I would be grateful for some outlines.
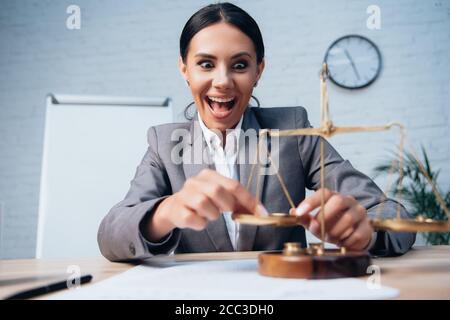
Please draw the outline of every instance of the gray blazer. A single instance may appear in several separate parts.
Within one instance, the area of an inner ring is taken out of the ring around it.
[[[195,117],[191,122],[166,124],[152,127],[148,130],[148,149],[137,169],[129,190],[124,199],[113,207],[102,221],[98,233],[98,243],[103,256],[112,261],[122,261],[144,259],[156,254],[166,254],[171,252],[184,253],[224,251],[233,251],[223,216],[214,221],[210,221],[205,230],[176,229],[158,243],[151,243],[143,237],[142,222],[152,214],[152,209],[165,198],[181,189],[187,178],[197,175],[203,168],[214,168],[206,158],[197,163],[190,161],[177,162],[172,160],[175,152],[186,155],[191,154],[195,145],[201,144],[206,149],[206,144],[199,130],[198,122]],[[305,188],[315,190],[320,187],[320,150],[317,136],[294,136],[279,138],[279,169],[295,204],[301,203],[305,196]],[[325,187],[355,197],[368,211],[369,216],[374,216],[384,194],[370,178],[353,168],[349,161],[343,159],[327,141],[325,147]],[[300,242],[306,247],[305,231],[302,226],[281,227],[241,225],[238,243],[238,250],[280,250],[285,242]],[[311,127],[304,107],[260,108],[248,107],[244,114],[242,130],[253,129],[258,133],[261,128],[287,129]],[[370,250],[373,255],[383,256],[404,254],[415,242],[415,233],[402,233],[378,232],[376,239]],[[259,195],[262,202],[269,212],[289,212],[290,206],[281,189],[276,175],[261,175]],[[398,203],[390,199],[383,202],[382,217],[395,217]],[[246,186],[252,164],[238,164],[239,181]],[[244,139],[246,156],[256,154],[248,140]],[[256,178],[249,188],[254,195],[256,191]],[[404,217],[409,217],[408,213],[402,205],[400,214]],[[175,140],[172,135],[177,128],[181,133]]]

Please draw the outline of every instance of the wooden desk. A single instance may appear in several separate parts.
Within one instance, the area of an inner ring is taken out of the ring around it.
[[[399,299],[450,299],[450,246],[435,246],[433,247],[416,247],[402,257],[373,259],[373,263],[381,268],[381,284],[399,289],[400,291]],[[93,282],[97,282],[127,270],[135,265],[122,263],[112,263],[103,258],[60,260],[39,260],[35,259],[25,260],[0,260],[0,299],[16,292],[48,283],[67,279],[67,268],[71,265],[79,266],[82,274],[93,274]],[[256,258],[258,252],[239,252],[235,253],[191,254],[173,256],[179,260],[188,260],[192,258],[219,259],[225,259]]]

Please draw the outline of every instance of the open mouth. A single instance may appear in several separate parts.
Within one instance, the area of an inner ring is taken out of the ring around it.
[[[221,119],[228,117],[232,112],[237,102],[237,98],[235,97],[228,99],[217,98],[206,96],[205,99],[210,108],[212,112],[212,113],[216,118]]]

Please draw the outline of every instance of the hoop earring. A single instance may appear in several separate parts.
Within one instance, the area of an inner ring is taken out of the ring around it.
[[[192,120],[194,117],[194,115],[189,114],[190,107],[196,103],[194,102],[192,102],[186,106],[184,110],[184,115],[187,120]]]
[[[257,103],[256,107],[260,107],[260,102],[259,101],[255,96],[251,95],[251,99],[252,97],[256,102]]]
[[[258,81],[256,81],[254,85],[254,87],[257,87]]]
[[[190,86],[190,84],[188,80],[186,80],[187,85]]]

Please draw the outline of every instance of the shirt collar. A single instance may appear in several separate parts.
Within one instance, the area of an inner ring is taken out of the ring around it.
[[[217,134],[213,131],[208,128],[203,121],[199,113],[198,114],[198,120],[207,144],[209,148],[214,150],[217,148],[222,146],[222,137]],[[238,143],[243,120],[243,115],[242,115],[239,122],[234,129],[227,129],[226,141],[225,148],[227,149],[232,148],[233,153],[237,151]]]

